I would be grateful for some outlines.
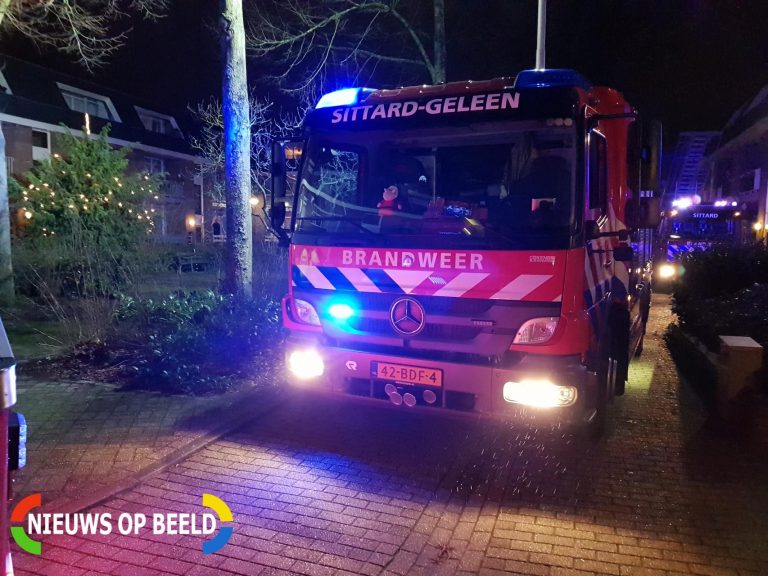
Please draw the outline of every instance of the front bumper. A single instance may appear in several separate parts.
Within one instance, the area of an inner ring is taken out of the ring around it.
[[[581,365],[576,357],[526,355],[512,367],[458,363],[441,360],[390,355],[323,345],[319,338],[293,335],[289,338],[286,350],[287,358],[296,350],[315,350],[323,360],[323,375],[299,380],[289,373],[289,381],[301,388],[379,400],[389,404],[394,399],[386,390],[388,382],[372,377],[372,362],[384,362],[411,367],[442,370],[442,387],[394,384],[400,396],[410,394],[415,401],[415,408],[424,408],[434,411],[442,409],[448,412],[460,412],[512,420],[556,421],[577,423],[587,421],[594,413],[591,400],[597,383],[594,374]],[[505,382],[544,378],[561,385],[574,386],[577,390],[576,402],[570,406],[550,408],[534,408],[504,401],[503,390]]]

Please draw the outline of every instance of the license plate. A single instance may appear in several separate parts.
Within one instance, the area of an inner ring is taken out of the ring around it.
[[[388,363],[384,362],[372,362],[371,367],[372,377],[377,379],[391,381],[399,384],[438,387],[442,386],[443,370],[422,367]]]

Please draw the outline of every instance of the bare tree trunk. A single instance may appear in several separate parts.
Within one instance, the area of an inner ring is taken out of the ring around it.
[[[438,83],[442,83],[446,82],[446,64],[447,54],[445,24],[445,4],[444,0],[434,0],[434,63],[433,82]]]
[[[5,138],[0,121],[0,304],[7,305],[12,303],[14,298],[14,286],[13,277],[10,228],[11,224],[8,191],[8,179],[5,146]]]
[[[245,56],[245,39],[242,4],[242,0],[221,0],[222,43],[224,56],[223,77],[223,108],[225,160],[226,225],[227,239],[225,258],[225,268],[224,291],[234,294],[250,296],[252,292],[252,223],[250,209],[251,184],[250,173],[250,143],[251,139]]]

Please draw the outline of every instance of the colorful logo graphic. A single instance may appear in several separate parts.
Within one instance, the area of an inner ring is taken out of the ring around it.
[[[38,493],[26,497],[19,502],[14,509],[10,517],[11,522],[16,523],[24,522],[30,510],[42,506],[42,495]],[[42,544],[30,538],[23,526],[13,526],[10,528],[13,539],[21,549],[31,554],[40,555],[42,551]]]
[[[203,506],[210,508],[217,514],[220,522],[233,522],[233,516],[231,510],[223,500],[211,494],[204,493],[202,497],[202,502]],[[233,526],[223,526],[215,537],[203,543],[202,550],[206,555],[215,553],[225,546],[229,540],[233,532]]]
[[[158,512],[147,514],[140,512],[125,512],[113,517],[112,512],[56,513],[32,511],[42,506],[42,495],[38,493],[23,498],[14,508],[10,519],[15,525],[10,528],[13,539],[22,550],[33,555],[42,555],[42,543],[31,538],[30,534],[45,536],[107,535],[115,533],[127,536],[147,531],[154,535],[200,535],[212,538],[203,541],[202,550],[205,555],[216,553],[228,543],[234,530],[233,526],[223,526],[222,523],[233,523],[233,515],[227,504],[216,496],[206,493],[202,494],[202,505],[215,513],[167,512]]]

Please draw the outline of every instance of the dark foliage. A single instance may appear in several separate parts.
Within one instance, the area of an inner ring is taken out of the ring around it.
[[[762,245],[720,247],[690,254],[682,263],[685,271],[674,290],[674,311],[678,316],[682,329],[700,339],[711,349],[718,350],[718,335],[735,335],[750,336],[763,345],[768,345],[768,249]]]
[[[226,389],[234,376],[249,378],[273,369],[282,336],[279,302],[269,298],[239,299],[232,296],[206,292],[201,294],[173,295],[159,301],[148,300],[140,302],[125,298],[117,312],[118,326],[114,344],[129,351],[123,365],[136,385],[170,391],[204,393]]]
[[[668,328],[664,337],[668,348],[680,372],[697,392],[708,410],[716,410],[717,374],[713,366],[708,360],[704,351],[698,348],[683,332],[678,325],[672,324]]]

